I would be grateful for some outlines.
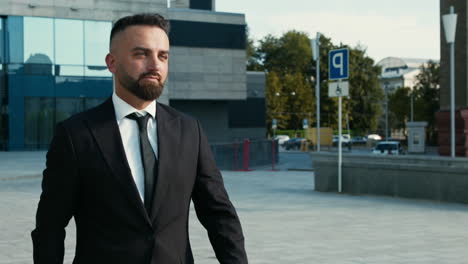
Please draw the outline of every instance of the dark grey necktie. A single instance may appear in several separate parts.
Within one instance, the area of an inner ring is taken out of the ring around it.
[[[144,197],[144,203],[148,214],[150,214],[154,192],[155,183],[157,179],[157,172],[158,166],[156,158],[148,137],[147,128],[148,119],[151,117],[148,113],[144,116],[139,116],[135,113],[127,115],[127,118],[135,120],[138,124],[139,132],[140,146],[142,162],[144,170],[144,180],[145,184]]]

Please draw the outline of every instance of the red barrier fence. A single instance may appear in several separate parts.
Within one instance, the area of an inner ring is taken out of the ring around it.
[[[274,161],[275,165],[278,161],[278,145],[277,141],[273,146],[271,140],[259,140],[243,139],[227,143],[210,144],[210,146],[218,167],[219,169],[223,170],[246,171],[250,171],[252,166],[271,166],[272,162],[272,156],[275,160]],[[272,145],[275,149],[273,154],[272,152]]]

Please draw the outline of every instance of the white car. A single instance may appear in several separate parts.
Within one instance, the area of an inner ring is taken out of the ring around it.
[[[369,134],[367,137],[367,139],[372,140],[378,141],[382,140],[382,137],[380,135],[376,134]]]
[[[399,155],[404,154],[404,151],[399,141],[380,141],[372,151],[373,154],[386,155]]]
[[[290,139],[291,138],[287,135],[278,135],[276,136],[275,136],[274,140],[277,140],[279,145],[282,146],[283,146],[284,143]]]
[[[342,136],[342,140],[341,140],[343,145],[346,145],[350,143],[351,142],[350,135],[346,134],[343,134]],[[338,135],[334,135],[332,141],[334,145],[337,145],[338,143],[339,137]]]

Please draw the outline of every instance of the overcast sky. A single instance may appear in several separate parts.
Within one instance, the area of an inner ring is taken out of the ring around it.
[[[408,58],[439,59],[440,35],[439,0],[297,0],[216,0],[216,10],[222,12],[244,13],[251,34],[256,41],[268,34],[279,36],[286,31],[294,29],[308,33],[310,37],[315,37],[316,32],[320,32],[331,38],[335,44],[343,43],[353,46],[360,44],[367,47],[367,54],[377,62],[381,59],[390,56]]]

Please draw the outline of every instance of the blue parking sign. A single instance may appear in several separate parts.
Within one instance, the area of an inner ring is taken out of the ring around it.
[[[349,50],[348,48],[345,48],[341,49],[331,50],[329,53],[329,80],[339,80],[348,79],[349,77]]]

